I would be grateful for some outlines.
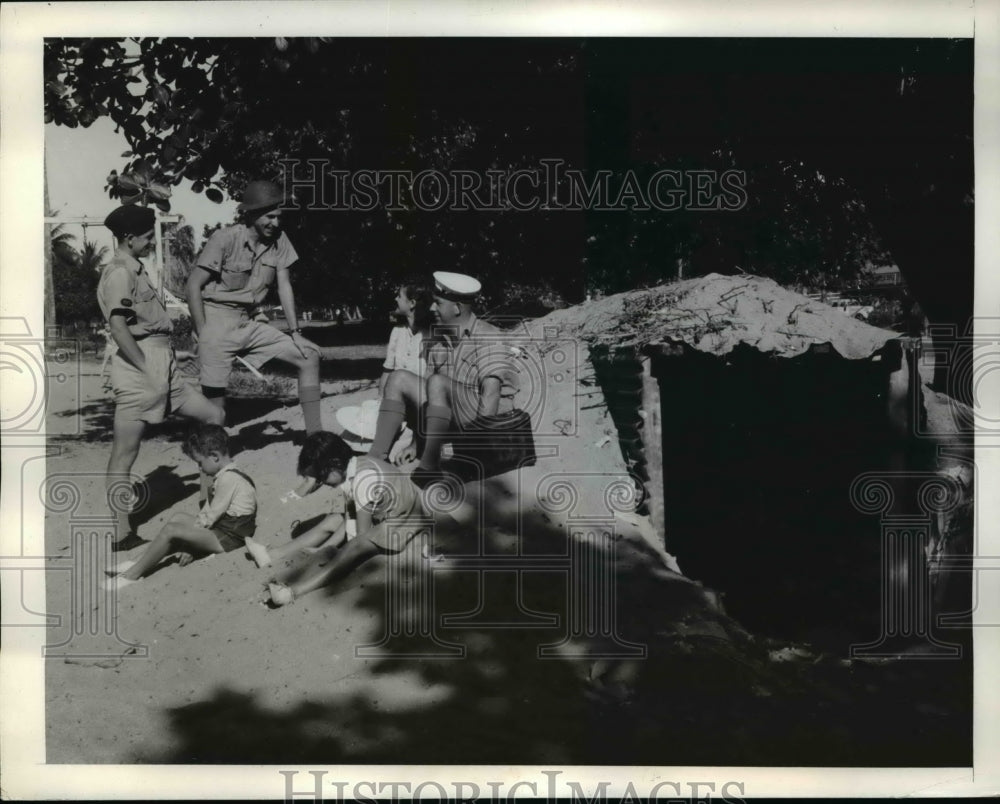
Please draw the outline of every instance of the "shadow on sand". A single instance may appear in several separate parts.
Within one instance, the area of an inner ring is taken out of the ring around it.
[[[569,574],[555,570],[486,573],[461,567],[462,555],[512,556],[516,543],[507,523],[485,529],[478,552],[466,543],[434,544],[431,551],[447,553],[442,561],[425,561],[415,549],[369,562],[349,584],[364,584],[359,606],[378,614],[384,639],[366,670],[375,678],[405,673],[412,698],[396,711],[365,696],[322,693],[285,711],[268,710],[245,692],[220,687],[207,699],[167,711],[177,747],[161,755],[137,757],[137,761],[171,763],[312,763],[690,765],[953,766],[971,762],[971,675],[968,662],[901,662],[888,667],[858,663],[847,666],[836,657],[777,663],[768,658],[769,645],[752,637],[711,605],[703,588],[668,571],[651,571],[642,556],[623,557],[613,548],[576,545],[586,566],[612,568],[617,577],[615,604],[610,612],[621,645],[646,645],[645,659],[594,662],[609,640],[567,639],[578,589]],[[565,555],[568,547],[563,529],[532,521],[522,548],[529,556]],[[317,602],[337,595],[335,587],[315,593]]]

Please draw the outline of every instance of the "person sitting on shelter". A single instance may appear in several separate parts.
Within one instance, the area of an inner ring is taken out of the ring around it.
[[[182,377],[169,337],[173,326],[163,301],[151,284],[141,261],[148,253],[154,241],[155,212],[145,207],[124,204],[111,212],[104,222],[116,238],[116,251],[111,261],[102,271],[97,290],[98,304],[109,325],[110,335],[117,348],[111,357],[110,375],[115,405],[112,446],[106,476],[109,505],[116,486],[129,481],[147,425],[161,423],[170,411],[207,423],[221,424],[225,415]],[[124,548],[132,535],[128,510],[117,510],[117,548]]]
[[[433,349],[428,359],[435,363],[435,370],[424,379],[407,370],[394,370],[386,381],[373,443],[370,453],[376,460],[384,460],[406,414],[407,404],[418,410],[426,400],[424,430],[425,441],[419,465],[413,472],[414,482],[422,486],[440,477],[440,455],[442,446],[456,424],[463,429],[471,427],[478,418],[491,417],[512,410],[517,387],[516,349],[504,343],[504,332],[475,316],[471,305],[481,289],[479,281],[466,275],[448,272],[434,272],[434,302],[432,306],[437,322],[434,331],[441,336],[445,349]]]
[[[295,249],[282,229],[282,205],[287,201],[283,191],[271,181],[254,181],[247,186],[239,208],[245,222],[214,231],[202,250],[188,280],[187,293],[193,327],[198,336],[202,387],[206,397],[224,409],[226,389],[234,357],[240,356],[256,370],[273,358],[293,365],[299,370],[298,389],[306,434],[321,430],[319,367],[320,352],[317,346],[303,337],[297,322],[290,270],[299,259]],[[255,318],[258,308],[275,282],[288,327],[288,335]]]

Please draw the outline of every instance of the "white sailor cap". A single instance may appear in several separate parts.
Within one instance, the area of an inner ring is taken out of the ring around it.
[[[481,291],[481,283],[474,278],[464,274],[443,271],[433,272],[435,287],[435,294],[452,301],[461,302],[472,302]]]

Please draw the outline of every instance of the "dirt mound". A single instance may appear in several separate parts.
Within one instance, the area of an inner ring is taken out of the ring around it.
[[[597,344],[622,347],[673,342],[686,344],[696,350],[718,355],[730,353],[738,344],[747,344],[763,352],[785,357],[795,356],[818,344],[829,344],[838,354],[850,359],[867,358],[895,337],[894,333],[873,327],[847,316],[837,309],[786,289],[769,279],[750,275],[728,276],[710,274],[705,276],[644,290],[631,291],[554,312],[535,323],[535,327],[556,326]]]

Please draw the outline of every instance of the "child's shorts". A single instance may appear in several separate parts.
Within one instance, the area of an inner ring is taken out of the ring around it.
[[[256,529],[255,514],[232,516],[226,514],[215,523],[211,530],[226,553],[245,547],[245,539],[253,536]]]
[[[174,353],[167,335],[152,335],[137,341],[145,357],[146,372],[141,371],[119,351],[112,356],[110,375],[115,403],[115,419],[119,421],[141,421],[152,424],[161,423],[169,412],[181,410],[190,399],[198,395],[197,390],[185,380],[177,367]]]

